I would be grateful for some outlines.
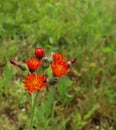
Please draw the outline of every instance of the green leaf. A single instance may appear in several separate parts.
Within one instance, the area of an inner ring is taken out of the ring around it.
[[[13,74],[10,68],[10,63],[7,63],[7,64],[4,69],[4,83],[6,87],[10,86],[10,82],[12,78]]]
[[[105,47],[103,50],[104,53],[108,53],[112,51],[110,47]]]
[[[65,98],[66,97],[69,90],[72,84],[72,82],[69,78],[65,76],[65,77],[60,78],[57,85],[56,85],[61,98]]]
[[[92,110],[91,108],[85,116],[84,115],[84,120],[85,120],[89,119],[100,106],[98,105],[100,104],[95,104],[92,108]]]

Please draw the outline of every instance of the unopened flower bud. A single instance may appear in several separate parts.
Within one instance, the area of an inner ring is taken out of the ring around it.
[[[44,48],[36,48],[35,51],[35,56],[39,59],[40,59],[44,56],[45,52],[44,53]]]
[[[12,64],[18,67],[22,70],[24,71],[28,69],[26,65],[27,64],[21,63],[11,59],[10,62]]]
[[[51,56],[52,58],[55,53],[53,52],[51,52]]]
[[[49,58],[48,57],[44,57],[43,59],[42,57],[42,67],[45,69],[49,67],[50,63]]]
[[[50,65],[52,62],[53,64],[53,58],[51,56],[48,58],[49,60]]]
[[[22,63],[19,64],[21,65],[17,66],[23,71],[29,70],[28,69],[28,68],[26,64]]]
[[[68,66],[69,66],[76,62],[77,59],[76,58],[67,62]]]
[[[54,84],[58,83],[58,78],[57,77],[54,77],[50,78],[48,82],[49,82],[50,85],[56,85]]]
[[[12,59],[11,58],[10,63],[13,64],[15,66],[19,66],[19,62],[16,61]]]

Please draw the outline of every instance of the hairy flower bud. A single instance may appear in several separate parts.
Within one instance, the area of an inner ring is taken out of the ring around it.
[[[53,78],[49,78],[48,81],[50,85],[54,85],[58,83],[58,78],[56,77],[51,77]]]
[[[35,51],[35,56],[39,59],[40,59],[44,56],[45,52],[44,53],[44,48],[36,48]]]
[[[15,66],[19,66],[19,62],[16,61],[12,59],[11,58],[10,63],[13,64]]]
[[[12,64],[15,66],[19,67],[20,69],[24,71],[27,70],[27,66],[24,64],[20,62],[14,61],[16,60],[11,59],[10,62]]]
[[[28,68],[26,64],[22,63],[19,64],[21,65],[17,66],[23,71],[29,70],[28,69]]]
[[[48,57],[44,57],[43,59],[42,57],[42,67],[45,69],[49,67],[50,63],[49,58]]]
[[[68,66],[69,66],[75,63],[77,59],[75,59],[77,58],[73,59],[67,62]]]

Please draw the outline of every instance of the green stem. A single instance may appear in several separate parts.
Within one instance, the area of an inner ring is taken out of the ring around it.
[[[37,101],[38,93],[36,93],[34,99],[34,101],[32,101],[32,108],[31,112],[30,125],[29,130],[32,130],[33,124],[34,114],[36,106]],[[32,98],[33,98],[33,97],[32,96]]]

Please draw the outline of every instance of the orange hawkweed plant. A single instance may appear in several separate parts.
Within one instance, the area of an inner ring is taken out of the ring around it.
[[[32,72],[38,69],[38,66],[39,68],[42,64],[42,61],[37,60],[39,59],[33,58],[32,59],[28,59],[26,62],[27,65],[30,71]]]
[[[53,53],[52,51],[51,56],[52,57],[54,62],[64,61],[65,56],[61,54],[57,53]]]
[[[58,62],[52,63],[51,67],[52,67],[53,74],[57,77],[61,77],[65,75],[72,70],[68,67],[68,66],[67,62],[63,61]]]
[[[23,83],[24,83],[24,86],[31,95],[33,92],[40,92],[41,88],[48,86],[48,84],[46,80],[46,77],[44,75],[34,74],[29,73],[28,76],[29,77],[26,77]]]
[[[27,70],[28,72],[27,76],[24,78],[23,83],[26,90],[29,94],[33,96],[34,93],[36,93],[34,98],[33,98],[34,100],[32,105],[32,109],[31,113],[30,122],[29,130],[32,130],[33,125],[34,113],[37,102],[38,96],[38,94],[41,90],[42,89],[46,87],[49,88],[48,86],[57,84],[58,82],[58,78],[62,78],[60,77],[64,76],[71,71],[70,67],[76,60],[77,59],[73,59],[67,62],[66,60],[65,62],[65,56],[61,54],[52,52],[49,57],[44,57],[45,53],[44,48],[36,48],[34,53],[36,57],[26,60],[26,62],[24,63],[19,62],[12,59],[11,58],[10,63],[14,65],[15,66],[19,67],[20,69],[24,71]],[[48,78],[46,71],[44,70],[49,68],[51,68],[52,72],[52,75],[49,77]],[[43,70],[43,74],[38,73],[41,72],[42,72]],[[39,67],[39,71],[38,69]]]

